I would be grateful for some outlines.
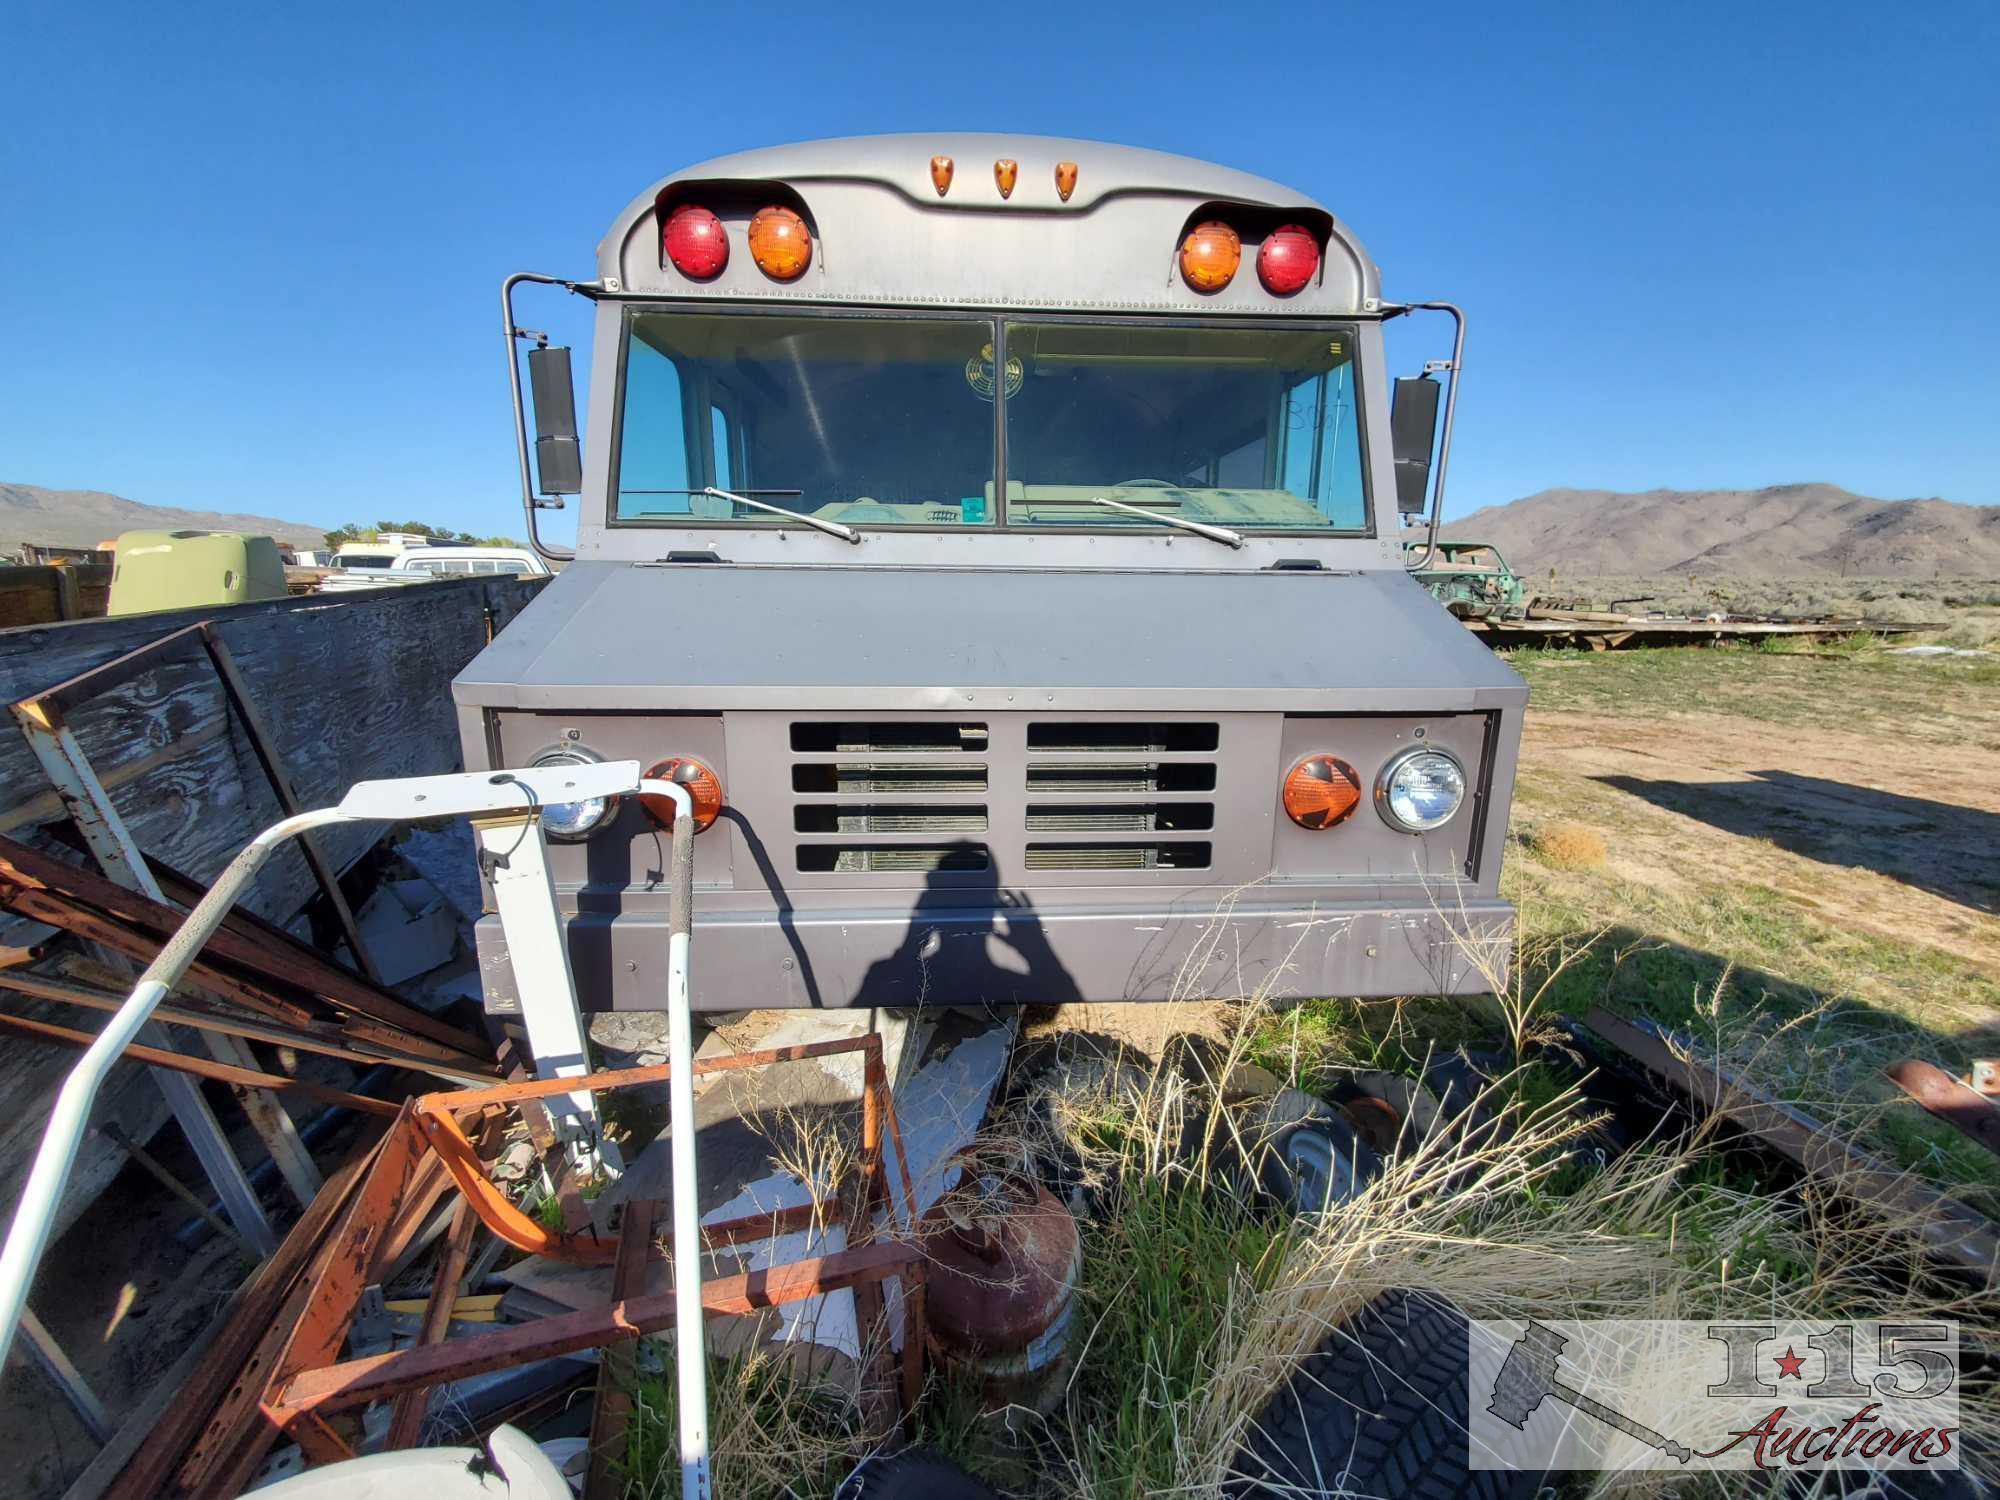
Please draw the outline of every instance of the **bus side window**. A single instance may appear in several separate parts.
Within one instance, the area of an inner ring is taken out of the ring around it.
[[[630,342],[626,380],[626,417],[622,424],[619,459],[617,517],[630,520],[648,512],[689,513],[691,496],[683,492],[691,483],[680,374],[674,360],[636,336]]]

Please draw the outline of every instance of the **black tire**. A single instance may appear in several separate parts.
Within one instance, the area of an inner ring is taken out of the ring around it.
[[[1344,1325],[1271,1401],[1238,1454],[1227,1493],[1232,1499],[1263,1494],[1395,1496],[1402,1500],[1507,1500],[1536,1493],[1540,1477],[1526,1473],[1469,1469],[1467,1446],[1467,1322],[1456,1309],[1433,1297],[1397,1291],[1385,1294]]]
[[[870,1457],[854,1470],[837,1490],[835,1500],[999,1500],[996,1492],[955,1464],[930,1449],[913,1448],[894,1455]]]

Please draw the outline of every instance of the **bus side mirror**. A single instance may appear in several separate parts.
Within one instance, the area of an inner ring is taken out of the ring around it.
[[[527,355],[536,432],[535,454],[541,492],[551,495],[582,493],[582,462],[577,430],[569,348],[543,346],[530,349]]]
[[[1399,514],[1420,516],[1425,510],[1437,423],[1441,384],[1427,376],[1396,379],[1394,383],[1391,417],[1392,450]]]

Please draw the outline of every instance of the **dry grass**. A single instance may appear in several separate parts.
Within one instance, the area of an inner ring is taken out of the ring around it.
[[[1600,868],[1606,863],[1609,851],[1604,835],[1589,825],[1567,820],[1558,820],[1538,827],[1524,835],[1523,841],[1530,850],[1546,862],[1559,868],[1576,870]]]
[[[1223,1103],[1214,1085],[1247,1056],[1268,1017],[1246,1007],[1235,1037],[1207,1073],[1062,1070],[1015,1110],[1010,1150],[1033,1135],[1017,1127],[1023,1113],[1055,1122],[1049,1145],[1087,1159],[1098,1181],[1111,1184],[1107,1223],[1140,1216],[1157,1242],[1163,1205],[1193,1262],[1220,1248],[1235,1257],[1201,1287],[1209,1304],[1175,1329],[1121,1330],[1119,1309],[1160,1302],[1148,1283],[1171,1281],[1167,1302],[1188,1290],[1183,1268],[1119,1262],[1109,1294],[1086,1299],[1096,1310],[1063,1417],[1043,1431],[1046,1461],[1039,1492],[1220,1496],[1252,1423],[1293,1372],[1359,1309],[1392,1288],[1434,1292],[1476,1318],[1699,1318],[1713,1315],[1955,1317],[1993,1326],[1993,1305],[1934,1278],[1920,1258],[1916,1224],[1832,1214],[1823,1195],[1792,1197],[1731,1185],[1705,1128],[1683,1139],[1653,1141],[1600,1172],[1579,1172],[1568,1148],[1592,1125],[1592,1112],[1573,1088],[1538,1098],[1527,1065],[1495,1081],[1477,1102],[1490,1123],[1413,1137],[1377,1180],[1335,1213],[1260,1227],[1237,1190],[1234,1164],[1258,1150],[1253,1112]],[[1989,1454],[2000,1435],[2000,1410],[1988,1396],[1967,1397],[1963,1419],[1972,1449]],[[1640,1490],[1664,1489],[1671,1475],[1636,1476]],[[1132,1391],[1143,1393],[1142,1419],[1130,1421]],[[1201,1347],[1176,1347],[1176,1332]]]

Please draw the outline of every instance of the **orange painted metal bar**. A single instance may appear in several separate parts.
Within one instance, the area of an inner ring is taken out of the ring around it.
[[[594,1309],[537,1320],[476,1337],[423,1346],[298,1372],[276,1383],[263,1404],[267,1413],[278,1425],[289,1428],[302,1419],[365,1405],[410,1390],[651,1333],[672,1326],[676,1314],[672,1290]],[[892,1276],[921,1258],[920,1248],[902,1242],[886,1240],[858,1249],[707,1281],[703,1289],[703,1308],[709,1316],[746,1314]]]
[[[486,1226],[505,1243],[528,1254],[578,1265],[610,1265],[616,1260],[614,1241],[552,1230],[525,1213],[489,1177],[454,1114],[494,1104],[522,1104],[582,1090],[597,1093],[665,1081],[672,1071],[667,1064],[566,1078],[512,1082],[488,1088],[447,1091],[424,1095],[413,1101],[414,1118],[444,1166]],[[885,1121],[900,1145],[900,1134],[882,1066],[880,1036],[869,1032],[859,1037],[733,1055],[696,1062],[696,1074],[722,1072],[857,1052],[864,1054],[864,1172],[872,1186],[880,1171],[879,1121]],[[905,1198],[914,1227],[914,1204],[904,1166]]]

